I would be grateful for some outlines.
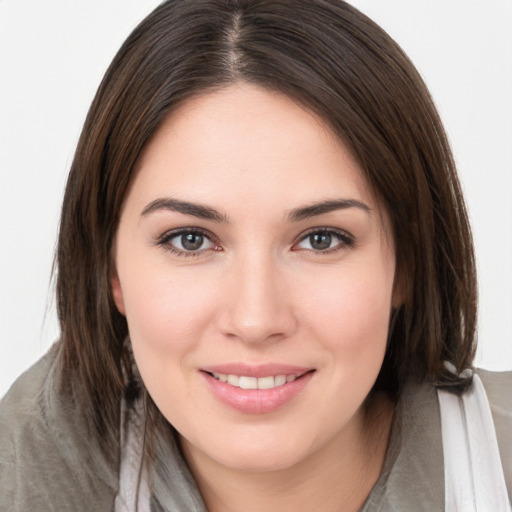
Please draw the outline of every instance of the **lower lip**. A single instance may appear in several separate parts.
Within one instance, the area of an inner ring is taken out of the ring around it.
[[[312,378],[314,372],[308,372],[295,380],[278,387],[264,390],[254,389],[251,390],[239,388],[220,381],[216,379],[208,373],[202,372],[208,386],[215,396],[224,404],[240,412],[248,414],[263,414],[273,412],[277,410],[290,402],[302,392]]]

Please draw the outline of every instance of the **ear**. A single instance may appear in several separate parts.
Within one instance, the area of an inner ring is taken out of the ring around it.
[[[118,310],[122,315],[126,316],[124,304],[122,291],[120,281],[116,271],[115,270],[111,279],[111,286],[113,298],[115,303]]]

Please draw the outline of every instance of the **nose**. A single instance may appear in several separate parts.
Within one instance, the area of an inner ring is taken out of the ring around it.
[[[225,283],[226,299],[218,318],[218,325],[220,330],[224,335],[242,340],[247,343],[258,343],[267,341],[283,339],[290,336],[296,328],[297,323],[291,302],[291,294],[287,284],[288,280],[279,269],[279,264],[270,257],[252,255],[241,259],[234,264]]]

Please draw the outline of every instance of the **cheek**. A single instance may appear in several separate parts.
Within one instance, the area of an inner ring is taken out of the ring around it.
[[[324,362],[325,373],[328,377],[324,383],[324,395],[317,400],[317,407],[338,417],[336,425],[348,421],[347,418],[356,411],[367,396],[373,386],[382,366],[387,344],[393,285],[392,273],[380,272],[378,263],[372,271],[368,266],[360,271],[356,268],[348,269],[348,273],[342,273],[338,279],[325,281],[322,292],[318,286],[309,286],[306,300],[302,306],[308,320],[311,338],[318,340],[324,350],[329,356]]]
[[[195,399],[193,386],[188,386],[188,379],[194,374],[184,371],[190,367],[190,358],[205,337],[205,333],[211,328],[215,312],[216,298],[214,294],[215,287],[198,276],[192,276],[192,272],[169,271],[168,264],[151,266],[126,274],[123,284],[123,299],[135,359],[144,384],[158,407],[172,424],[176,421],[176,411],[185,416]]]
[[[382,357],[386,346],[392,296],[393,273],[387,271],[378,263],[372,266],[364,265],[355,265],[344,269],[337,278],[320,281],[308,286],[308,293],[304,293],[303,311],[310,317],[312,325],[320,331],[319,337],[329,344],[333,350],[341,350],[354,356],[369,357],[378,359]]]
[[[125,279],[121,278],[123,289],[123,300],[132,343],[140,345],[146,350],[157,351],[156,356],[188,349],[201,338],[199,334],[212,322],[216,300],[213,292],[215,287],[207,283],[199,273],[176,271],[170,272],[166,264],[157,264],[125,273]]]

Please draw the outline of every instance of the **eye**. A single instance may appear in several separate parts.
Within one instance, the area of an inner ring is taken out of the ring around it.
[[[318,230],[311,231],[301,238],[299,242],[295,245],[293,249],[300,249],[318,252],[331,252],[346,247],[350,247],[354,245],[354,239],[349,235],[341,231],[332,229],[316,229]]]
[[[205,232],[195,229],[182,229],[169,232],[163,235],[158,241],[158,245],[164,246],[168,250],[176,254],[184,256],[195,256],[209,250],[220,250],[220,249]]]

